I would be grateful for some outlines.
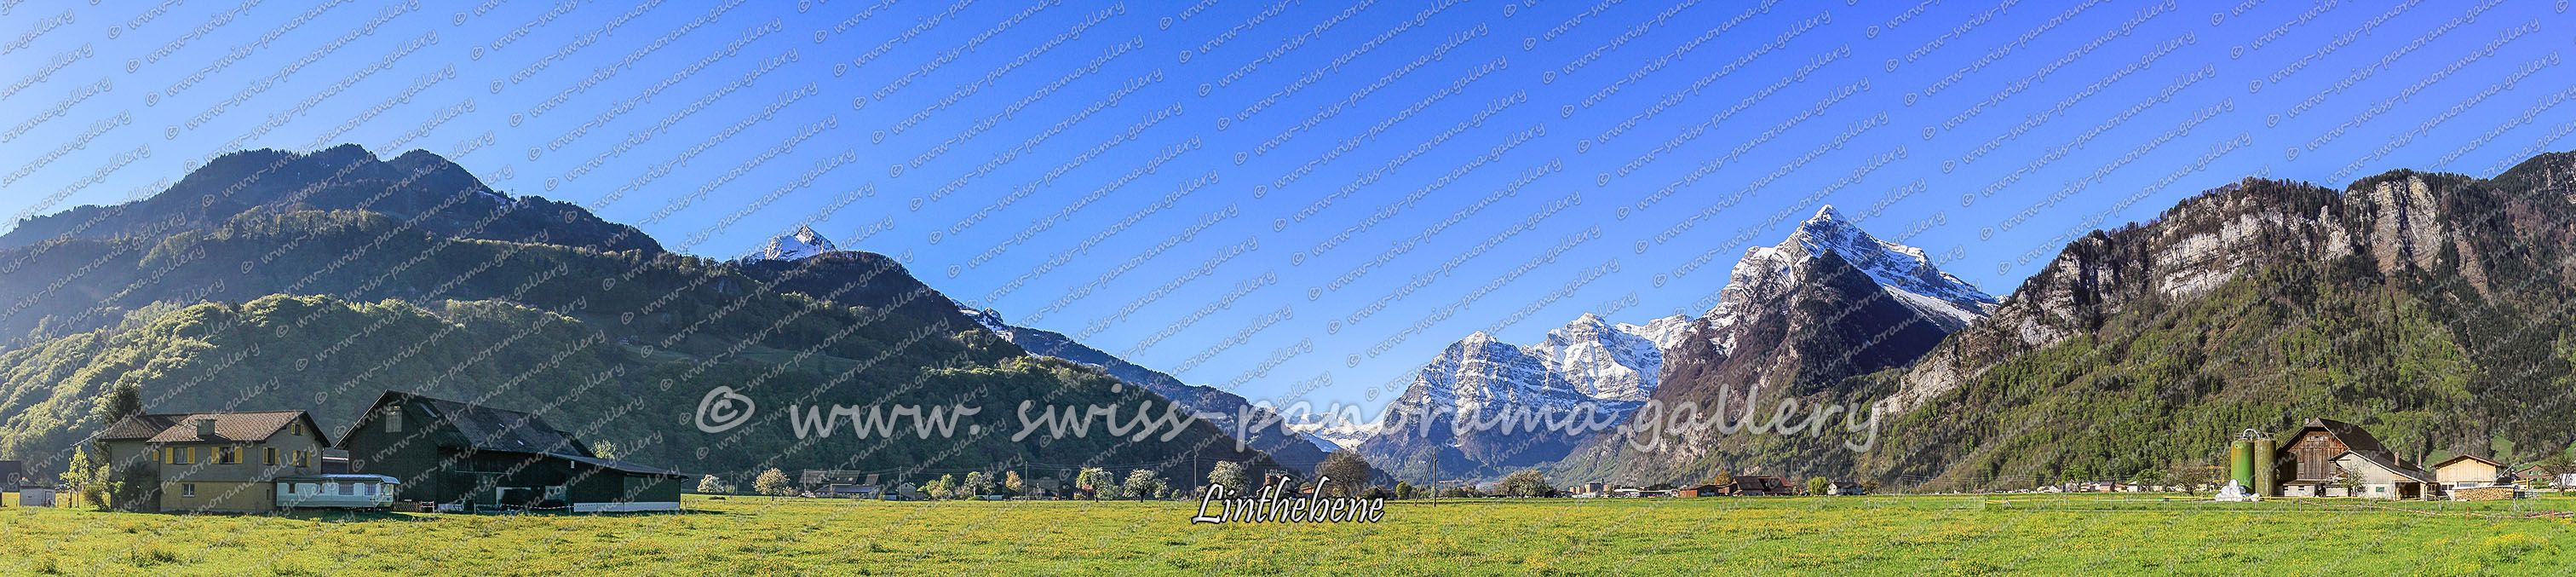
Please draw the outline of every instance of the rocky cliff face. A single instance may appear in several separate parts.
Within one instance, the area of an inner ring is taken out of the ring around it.
[[[1956,334],[1918,361],[1882,382],[1894,446],[1864,458],[1858,474],[1964,488],[2005,487],[2072,475],[2120,476],[2199,461],[2236,429],[2274,430],[2309,416],[2349,420],[2370,428],[2410,457],[2462,453],[2497,456],[2519,447],[2565,447],[2571,436],[2534,408],[2570,403],[2567,302],[2576,292],[2576,155],[2555,153],[2534,158],[2492,179],[2400,170],[2359,179],[2339,191],[2303,183],[2248,178],[2185,200],[2149,222],[2093,233],[2071,243],[1984,320]]]

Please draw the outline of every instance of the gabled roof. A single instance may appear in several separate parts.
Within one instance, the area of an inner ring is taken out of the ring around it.
[[[148,440],[176,424],[189,414],[137,414],[112,424],[101,432],[98,441],[137,441]]]
[[[475,450],[549,454],[571,457],[593,458],[593,453],[569,434],[553,427],[540,417],[527,413],[388,390],[370,409],[383,406],[390,401],[423,408],[435,422],[449,425]],[[362,415],[351,424],[353,428],[368,421]]]
[[[2509,467],[2506,464],[2489,459],[2472,455],[2463,454],[2440,462],[2433,465],[2431,469],[2438,470],[2462,461],[2474,461],[2501,469]]]
[[[267,440],[294,422],[302,420],[311,425],[310,417],[304,411],[264,411],[260,412],[231,412],[148,414],[132,416],[111,425],[98,436],[100,441],[125,441],[140,440],[153,443],[196,442],[254,442]],[[201,435],[196,424],[201,419],[214,419],[212,435]],[[314,433],[325,447],[331,445],[330,438],[317,428]]]
[[[2373,435],[2358,425],[2329,419],[2312,418],[2302,425],[2301,435],[2310,429],[2321,429],[2331,435],[2348,449],[2356,452],[2392,455]],[[2283,450],[2293,443],[2285,442],[2280,444]]]
[[[2329,460],[2340,460],[2347,455],[2358,457],[2371,464],[2389,471],[2395,474],[2417,482],[2428,483],[2437,483],[2436,477],[2424,471],[2407,466],[2390,458],[2385,453],[2375,454],[2348,450]]]

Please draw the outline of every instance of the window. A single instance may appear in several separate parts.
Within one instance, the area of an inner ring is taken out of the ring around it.
[[[217,463],[224,464],[238,464],[241,460],[241,454],[240,447],[228,447],[217,447]]]
[[[2383,486],[2378,486],[2373,488],[2373,492],[2380,493],[2387,493],[2387,487]]]
[[[291,421],[291,434],[298,436],[305,435],[301,420],[297,420],[295,421]]]
[[[173,448],[168,448],[172,457],[169,462],[171,464],[190,464],[194,449],[186,447],[175,447]]]
[[[402,431],[402,414],[399,406],[388,406],[384,412],[384,427],[386,432],[391,433],[398,433]]]
[[[355,484],[351,483],[335,483],[337,486],[338,494],[345,496],[354,495]]]
[[[377,484],[366,484],[364,487],[364,495],[373,496],[377,494]]]
[[[154,450],[154,462],[158,463],[167,464],[169,461],[168,451],[166,447],[156,447]]]
[[[301,467],[310,467],[310,451],[295,451],[296,462],[296,466]]]
[[[268,447],[264,449],[264,457],[263,464],[272,466],[277,464],[277,450],[273,447]]]
[[[195,487],[192,483],[183,483],[181,486],[183,497],[196,497]]]

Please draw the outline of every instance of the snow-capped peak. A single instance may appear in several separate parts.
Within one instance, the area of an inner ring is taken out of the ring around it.
[[[808,226],[800,226],[794,233],[773,238],[751,257],[756,260],[772,260],[791,261],[838,250],[829,240],[816,233]]]
[[[1923,249],[1876,239],[1827,205],[1799,225],[1786,241],[1776,246],[1752,248],[1738,265],[1727,291],[1737,291],[1739,284],[1752,291],[1767,283],[1760,280],[1777,276],[1796,263],[1831,251],[1871,278],[1904,304],[1953,329],[1990,314],[1999,301],[1954,276],[1939,270]],[[1711,315],[1729,312],[1723,301]]]
[[[989,308],[981,309],[975,309],[952,301],[960,313],[968,317],[987,329],[1008,339],[1012,337],[1011,328],[1004,321],[997,311]]]
[[[1587,312],[1563,327],[1549,331],[1543,341],[1525,348],[1527,354],[1537,357],[1548,370],[1559,374],[1578,392],[1596,399],[1626,401],[1642,401],[1655,389],[1662,364],[1662,347],[1657,338],[1641,334],[1638,325],[1621,324],[1613,327],[1596,314]]]

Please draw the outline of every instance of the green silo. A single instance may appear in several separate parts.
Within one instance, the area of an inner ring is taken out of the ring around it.
[[[2254,489],[2257,494],[2267,497],[2280,497],[2277,475],[2275,473],[2276,464],[2277,440],[2267,437],[2262,437],[2254,440],[2252,455],[2252,473],[2255,479]]]
[[[2230,478],[2239,486],[2251,491],[2253,487],[2253,441],[2249,439],[2238,439],[2231,444],[2230,455]]]

